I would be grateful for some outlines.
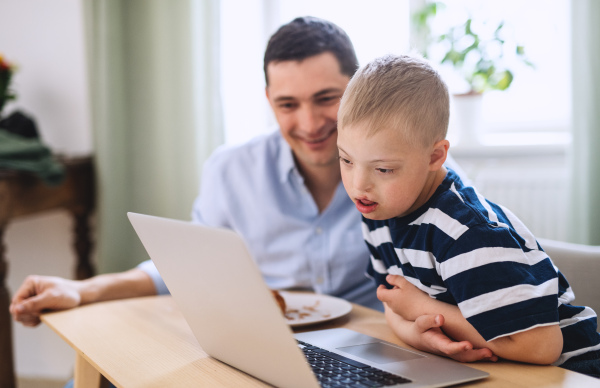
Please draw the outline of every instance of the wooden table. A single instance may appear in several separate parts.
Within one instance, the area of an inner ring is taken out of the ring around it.
[[[90,157],[60,159],[66,170],[66,177],[63,183],[57,186],[48,186],[33,174],[15,171],[0,170],[0,361],[0,388],[12,388],[16,387],[12,348],[11,318],[9,312],[10,295],[5,283],[8,266],[3,241],[4,230],[10,221],[20,217],[55,209],[65,209],[72,214],[74,221],[74,248],[77,255],[77,261],[75,271],[75,277],[80,280],[91,276],[95,273],[90,260],[91,245],[89,222],[95,203],[95,184],[93,163]]]
[[[99,303],[80,307],[72,310],[43,314],[42,320],[66,341],[76,352],[75,387],[99,387],[107,383],[107,379],[118,387],[217,387],[268,387],[268,385],[208,356],[202,350],[170,296],[154,296]],[[475,363],[469,365],[490,373],[490,378],[462,386],[475,387],[600,387],[600,380],[552,366],[538,366],[502,361],[495,363]],[[344,327],[405,346],[391,331],[386,324],[383,314],[354,304],[351,314],[326,324],[317,325],[303,330]]]

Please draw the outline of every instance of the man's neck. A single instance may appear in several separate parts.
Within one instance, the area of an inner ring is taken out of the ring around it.
[[[341,179],[341,176],[339,163],[336,162],[326,166],[299,166],[300,173],[304,177],[305,184],[312,196],[317,206],[320,214],[327,208],[336,191],[338,185]]]

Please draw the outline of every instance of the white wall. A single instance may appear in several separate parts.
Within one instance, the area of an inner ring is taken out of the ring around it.
[[[0,0],[0,51],[6,59],[18,65],[18,71],[13,78],[13,87],[18,95],[17,100],[5,107],[4,114],[18,108],[33,117],[36,121],[43,140],[53,151],[69,155],[90,154],[93,148],[90,121],[89,101],[87,87],[82,12],[82,3],[78,0]],[[8,266],[8,287],[14,292],[27,274],[33,273],[72,277],[75,258],[72,248],[71,220],[65,212],[57,211],[17,220],[8,226],[5,236]],[[27,328],[14,324],[13,331],[16,370],[18,376],[66,379],[71,377],[75,354],[68,345],[44,325],[34,329]]]

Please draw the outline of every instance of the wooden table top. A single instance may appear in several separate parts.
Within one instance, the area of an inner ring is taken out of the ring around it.
[[[44,314],[41,319],[76,350],[79,362],[87,363],[118,387],[174,387],[193,386],[220,387],[267,387],[270,386],[240,371],[210,357],[199,346],[186,322],[170,296],[155,296],[98,303],[64,311]],[[483,362],[469,364],[469,366],[491,373],[489,378],[460,386],[479,387],[600,387],[600,380],[553,366],[537,366],[505,361],[494,363]],[[339,327],[347,328],[394,343],[405,346],[388,328],[383,313],[354,304],[351,314],[327,323],[301,328],[296,331],[303,331]]]

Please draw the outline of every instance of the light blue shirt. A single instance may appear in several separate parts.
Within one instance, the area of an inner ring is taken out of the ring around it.
[[[361,217],[340,182],[328,207],[321,214],[295,164],[290,147],[278,132],[259,137],[241,146],[218,149],[204,164],[200,194],[193,206],[192,220],[209,226],[230,228],[242,236],[259,267],[268,286],[274,289],[306,289],[343,298],[356,303],[382,310],[382,303],[376,299],[375,282],[365,274],[370,255],[362,238]],[[159,293],[168,293],[167,289],[152,263],[148,261],[138,266],[151,276]],[[227,277],[219,274],[226,284]]]

